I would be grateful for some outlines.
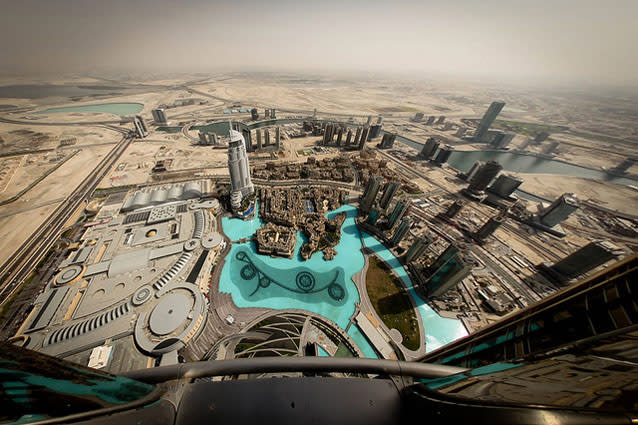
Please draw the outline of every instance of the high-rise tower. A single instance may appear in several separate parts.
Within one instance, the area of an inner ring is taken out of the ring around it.
[[[620,251],[616,246],[604,241],[594,241],[582,247],[578,250],[551,265],[544,263],[538,266],[539,270],[553,281],[564,285],[571,279],[576,278],[617,257]]]
[[[482,141],[486,141],[487,132],[494,121],[505,105],[506,102],[498,101],[496,102],[492,102],[482,118],[476,131],[474,135],[474,140],[481,142]]]
[[[408,217],[403,217],[397,229],[392,237],[391,242],[393,246],[397,246],[403,239],[409,230],[412,224],[412,220]]]
[[[148,134],[148,130],[146,124],[144,120],[141,116],[137,115],[136,115],[133,120],[135,131],[136,137],[140,138],[144,138],[149,135]]]
[[[426,235],[422,235],[415,238],[412,244],[408,250],[405,257],[405,262],[409,263],[417,259],[423,255],[431,242],[431,238]]]
[[[510,197],[514,192],[523,182],[523,180],[515,176],[506,174],[500,174],[487,190],[492,193],[504,198]]]
[[[425,272],[427,279],[423,286],[423,288],[428,297],[436,297],[443,294],[455,286],[471,273],[471,266],[462,258],[462,254],[459,247],[455,245],[449,245],[447,249],[429,266]]]
[[[396,203],[394,208],[392,212],[388,218],[388,227],[392,229],[399,219],[403,217],[403,216],[407,211],[409,207],[409,202],[405,199],[401,199]]]
[[[363,150],[365,148],[365,144],[367,140],[370,128],[366,126],[366,127],[363,128],[361,133],[361,137],[359,141],[359,150]]]
[[[426,159],[430,159],[432,158],[439,147],[440,143],[436,141],[437,140],[432,137],[428,138],[421,151],[419,155],[423,158]]]
[[[254,193],[254,187],[251,181],[249,164],[246,149],[245,140],[241,133],[232,129],[230,131],[230,140],[228,150],[228,162],[231,184],[231,206],[234,210],[240,208],[244,198]]]
[[[379,202],[379,207],[384,210],[388,207],[400,185],[398,182],[391,181],[387,183],[384,187],[382,196]]]
[[[436,155],[433,160],[434,164],[440,165],[444,164],[448,160],[451,155],[453,151],[452,147],[448,145],[443,145],[438,151]]]
[[[396,134],[390,133],[384,133],[380,146],[383,149],[387,149],[392,148],[396,139]]]
[[[364,212],[369,212],[371,209],[375,201],[383,180],[383,177],[377,176],[370,176],[370,177],[367,183],[365,191],[361,199],[360,204],[360,209]]]
[[[558,198],[547,208],[540,214],[540,223],[551,228],[564,220],[576,210],[580,207],[577,199],[574,194],[565,193]]]
[[[502,169],[502,167],[497,161],[491,160],[483,164],[479,168],[471,179],[468,188],[469,191],[475,193],[480,193],[484,191],[496,176]]]
[[[159,108],[157,109],[153,109],[152,111],[152,115],[154,120],[156,124],[163,125],[167,124],[167,117],[164,109]]]

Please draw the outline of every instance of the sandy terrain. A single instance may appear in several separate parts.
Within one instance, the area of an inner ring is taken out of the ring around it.
[[[124,82],[93,78],[75,78],[68,80],[40,80],[44,84],[95,84],[127,87],[123,94],[111,97],[87,96],[77,101],[55,97],[39,99],[0,99],[0,104],[29,108],[16,113],[0,111],[0,116],[17,120],[37,116],[37,121],[66,123],[120,120],[117,115],[91,112],[50,114],[35,116],[33,112],[44,108],[118,102],[136,102],[145,104],[141,113],[147,120],[152,131],[148,138],[134,143],[102,183],[101,187],[147,183],[150,177],[150,170],[158,160],[170,160],[169,170],[204,169],[207,174],[226,175],[226,150],[193,145],[192,140],[180,133],[172,134],[157,132],[151,122],[150,110],[161,104],[172,105],[185,99],[196,99],[192,105],[168,108],[167,113],[171,125],[201,124],[230,117],[221,113],[238,101],[244,107],[273,108],[278,109],[278,117],[305,114],[317,108],[320,118],[338,114],[342,117],[355,116],[357,122],[363,122],[368,115],[384,115],[384,129],[422,141],[433,135],[445,138],[458,149],[470,150],[485,148],[454,137],[456,129],[444,131],[441,126],[427,126],[409,121],[415,112],[445,117],[460,126],[462,118],[480,118],[491,100],[502,99],[508,103],[499,119],[563,125],[579,130],[606,132],[614,136],[631,137],[635,124],[628,115],[606,112],[615,100],[611,98],[601,98],[570,96],[562,92],[551,93],[530,88],[492,86],[477,82],[409,80],[405,78],[355,76],[313,77],[244,74],[244,75],[191,76],[163,78],[148,76]],[[0,186],[0,200],[11,196],[79,147],[82,151],[40,184],[22,200],[0,208],[1,247],[11,246],[37,226],[39,214],[51,210],[86,174],[90,168],[121,136],[116,132],[98,127],[17,125],[0,123],[0,135],[4,142],[0,147],[0,153],[22,149],[58,149],[53,152],[33,154],[18,158],[20,162],[4,162],[10,182]],[[539,175],[525,175],[522,189],[552,199],[564,192],[573,192],[583,199],[599,200],[604,207],[634,213],[638,202],[638,193],[627,187],[570,177]],[[585,138],[576,134],[559,133],[551,136],[563,143],[558,150],[558,158],[593,168],[616,165],[625,155],[636,155],[638,151],[629,143],[614,143],[602,137]],[[413,163],[431,180],[451,191],[458,191],[459,184],[452,171]],[[299,150],[314,145],[316,138],[283,140],[282,160],[305,161]],[[31,136],[12,132],[22,129],[43,133],[35,147]],[[32,79],[3,80],[2,84],[34,84]],[[252,162],[271,159],[269,154],[250,154]],[[60,147],[60,141],[67,138],[78,139],[73,146]],[[426,181],[419,181],[426,192],[435,189],[436,185]],[[511,145],[515,148],[525,141],[526,136],[517,136]],[[197,131],[189,131],[190,138],[197,137]],[[130,123],[118,127],[131,129]],[[246,114],[231,117],[246,119]]]
[[[554,199],[563,193],[568,192],[575,193],[580,199],[592,201],[604,207],[623,212],[632,214],[636,214],[638,203],[638,191],[622,185],[607,183],[586,179],[574,177],[537,174],[519,174],[519,176],[524,179],[521,189],[547,199]]]
[[[81,151],[28,192],[20,199],[8,205],[0,206],[0,262],[5,261],[13,251],[12,247],[19,245],[29,236],[56,207],[93,169],[91,165],[97,163],[113,147],[107,145]]]

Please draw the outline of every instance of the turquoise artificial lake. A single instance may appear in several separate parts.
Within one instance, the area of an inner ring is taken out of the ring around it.
[[[220,292],[231,293],[234,303],[240,308],[259,307],[275,309],[304,309],[321,315],[335,322],[343,329],[347,329],[366,357],[377,357],[368,341],[354,325],[348,326],[360,297],[351,277],[362,269],[365,263],[361,242],[389,264],[409,290],[419,310],[426,332],[427,352],[468,334],[460,320],[442,318],[427,305],[415,292],[409,277],[397,258],[374,237],[358,230],[355,221],[357,209],[350,205],[346,205],[326,215],[330,219],[343,210],[348,215],[343,225],[340,243],[335,247],[338,253],[332,261],[324,261],[322,252],[315,253],[308,261],[303,261],[299,254],[301,245],[305,242],[305,236],[298,231],[296,248],[292,259],[259,255],[253,242],[233,243],[222,270],[219,287]],[[222,218],[222,224],[225,234],[233,241],[249,238],[263,223],[258,216],[252,220],[245,221],[234,218]]]

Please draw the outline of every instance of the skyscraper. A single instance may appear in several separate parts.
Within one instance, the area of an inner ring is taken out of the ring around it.
[[[369,127],[365,126],[361,132],[361,137],[359,141],[359,150],[363,150],[365,146],[365,142],[366,143],[369,131]]]
[[[484,161],[477,160],[467,172],[463,173],[463,179],[469,182],[473,178],[484,163]]]
[[[502,169],[502,166],[496,161],[490,160],[480,166],[480,168],[476,171],[475,175],[471,178],[470,183],[467,189],[473,193],[482,193],[496,176]]]
[[[392,237],[391,242],[393,246],[397,246],[403,239],[406,235],[410,228],[412,224],[412,220],[408,217],[403,217],[397,229]]]
[[[486,141],[487,132],[494,121],[505,105],[505,102],[501,102],[497,101],[492,103],[487,110],[484,115],[480,122],[478,127],[474,135],[474,140],[479,142]]]
[[[392,229],[399,219],[403,217],[403,216],[407,211],[409,207],[409,203],[405,199],[401,199],[396,203],[394,208],[391,214],[388,219],[388,227]]]
[[[554,281],[562,284],[567,283],[568,280],[576,278],[603,264],[612,259],[617,257],[618,248],[607,242],[599,241],[594,241],[584,246],[575,252],[551,265],[542,264],[539,268],[545,272],[544,274]]]
[[[250,171],[244,138],[241,133],[232,129],[230,131],[230,140],[228,150],[228,162],[231,184],[231,207],[236,210],[240,208],[244,198],[254,193],[254,188],[250,176]]]
[[[429,137],[431,138],[428,138],[421,151],[419,155],[423,158],[426,159],[431,159],[434,155],[436,151],[439,147],[440,143],[436,141],[433,137]]]
[[[398,182],[390,181],[385,184],[382,196],[379,202],[379,207],[383,210],[385,210],[391,202],[397,190],[399,189],[400,185]]]
[[[277,150],[279,150],[281,146],[280,137],[281,137],[280,132],[280,128],[278,125],[275,129],[275,145]]]
[[[322,142],[323,145],[328,145],[330,141],[330,132],[331,124],[326,124],[323,135]]]
[[[540,223],[551,228],[564,220],[575,211],[579,208],[578,200],[574,194],[566,193],[558,198],[540,214]]]
[[[258,120],[259,116],[257,108],[252,108],[251,111],[251,116],[252,120]]]
[[[208,133],[208,140],[209,144],[216,146],[218,143],[217,133]]]
[[[368,181],[363,195],[360,202],[360,207],[361,211],[365,212],[369,212],[373,206],[380,188],[383,181],[383,177],[377,176],[370,176]]]
[[[257,149],[260,150],[261,150],[262,146],[262,134],[260,129],[258,129],[256,130],[257,144]]]
[[[270,133],[268,129],[264,129],[264,146],[266,147],[270,145]]]
[[[396,139],[396,134],[390,133],[384,133],[381,143],[380,147],[383,149],[387,149],[392,148],[394,143]]]
[[[496,132],[490,143],[493,148],[499,149],[503,149],[507,147],[513,139],[515,135],[510,133]]]
[[[422,288],[428,297],[436,297],[442,295],[450,289],[454,287],[462,280],[469,275],[471,268],[462,257],[459,247],[451,244],[425,271],[427,278]]]
[[[133,120],[136,137],[140,138],[144,138],[148,136],[148,130],[146,124],[144,120],[141,116],[137,115],[136,115]]]
[[[242,124],[241,126],[238,126],[238,128],[241,128],[241,133],[244,138],[247,151],[249,152],[253,152],[254,151],[254,147],[252,141],[251,133],[250,129],[246,126]]]
[[[511,196],[514,191],[523,183],[523,180],[515,176],[506,174],[500,174],[487,190],[488,191],[497,195],[503,198],[507,198]]]
[[[382,125],[380,124],[375,124],[370,127],[369,137],[368,135],[368,140],[371,140],[376,138],[379,137]]]
[[[453,151],[452,147],[448,145],[443,145],[438,151],[433,161],[435,164],[440,165],[444,164],[449,158]]]
[[[165,125],[167,122],[167,118],[164,109],[159,108],[157,109],[153,109],[152,111],[152,115],[154,120],[156,124],[161,125]]]
[[[358,126],[355,134],[354,143],[355,145],[359,145],[362,128]]]
[[[408,250],[405,257],[405,263],[410,263],[415,260],[422,256],[431,242],[431,238],[426,235],[422,235],[415,238],[412,244]]]
[[[380,212],[378,208],[372,208],[366,220],[366,223],[371,226],[374,226],[378,220],[380,215]]]
[[[348,129],[346,137],[345,145],[348,146],[351,144],[352,138],[352,130],[350,129]]]

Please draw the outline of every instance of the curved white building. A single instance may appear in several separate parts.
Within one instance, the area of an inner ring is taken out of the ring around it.
[[[248,196],[254,193],[254,187],[251,181],[250,174],[250,170],[246,151],[245,140],[241,133],[231,129],[230,132],[230,139],[228,151],[228,162],[231,184],[231,207],[235,209],[239,208],[244,197]]]
[[[175,185],[177,186],[172,186],[168,191],[168,195],[167,200],[169,201],[173,201],[182,200],[183,186],[179,185]]]
[[[165,203],[167,199],[167,190],[163,189],[156,189],[151,192],[151,196],[150,203],[154,205],[157,204]]]
[[[188,199],[199,198],[201,195],[201,187],[199,183],[197,182],[188,182],[183,186],[182,199]]]
[[[146,206],[150,204],[150,194],[147,192],[138,192],[135,196],[133,201],[132,208],[135,209],[141,208]]]

